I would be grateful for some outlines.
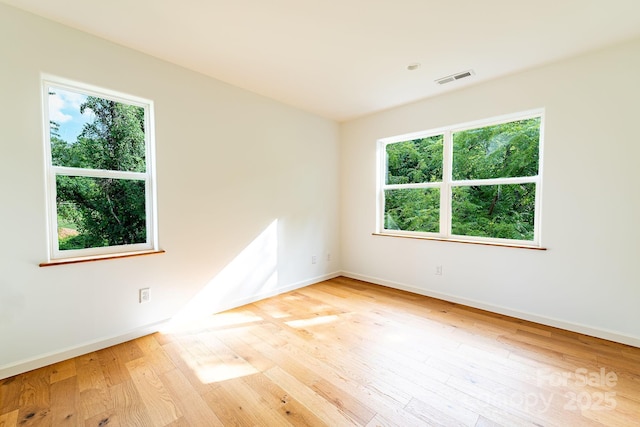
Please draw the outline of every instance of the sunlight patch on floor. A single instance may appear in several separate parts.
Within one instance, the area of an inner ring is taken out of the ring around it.
[[[289,317],[291,317],[291,314],[285,311],[277,309],[269,309],[271,308],[264,309],[263,307],[263,311],[267,313],[270,317],[277,319],[281,319]]]
[[[192,367],[198,378],[203,384],[207,384],[219,382],[251,375],[258,373],[259,371],[251,365],[247,363],[241,363],[237,364],[208,364]]]
[[[195,332],[210,329],[231,328],[240,327],[263,321],[263,318],[250,312],[233,312],[227,313],[222,313],[194,319],[183,319],[180,321],[173,321],[163,327],[161,331],[163,333],[170,334]]]
[[[194,373],[202,384],[208,384],[242,377],[254,374],[258,372],[250,363],[241,358],[231,361],[226,361],[222,359],[208,349],[195,344],[189,352],[183,348],[180,352],[180,356],[186,364]],[[194,344],[199,340],[195,339]]]
[[[383,342],[392,344],[395,343],[402,343],[407,341],[411,337],[407,337],[405,334],[399,333],[388,333],[381,336]]]
[[[316,325],[321,325],[331,323],[336,321],[339,319],[337,315],[329,315],[325,316],[321,316],[312,318],[295,320],[284,322],[289,326],[296,328],[303,328]]]

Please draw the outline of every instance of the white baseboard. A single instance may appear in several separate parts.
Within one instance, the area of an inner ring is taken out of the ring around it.
[[[511,309],[453,295],[431,291],[400,283],[346,271],[326,274],[292,284],[264,293],[236,300],[216,311],[222,311],[237,307],[337,277],[343,276],[387,287],[406,291],[497,313],[571,331],[633,346],[640,347],[640,338],[625,335],[612,331],[597,328]],[[96,340],[81,345],[60,350],[8,365],[0,366],[0,380],[35,369],[115,345],[159,331],[171,319],[166,319],[158,322],[140,327],[120,335]]]
[[[402,290],[413,293],[460,304],[508,316],[570,331],[629,345],[636,347],[640,347],[640,338],[621,334],[614,331],[592,327],[559,319],[537,315],[532,313],[515,310],[506,307],[489,304],[483,302],[444,293],[436,292],[400,283],[351,272],[343,271],[341,275],[347,277],[391,288]]]
[[[0,380],[22,373],[95,351],[115,345],[153,333],[160,331],[163,325],[167,324],[171,319],[164,320],[137,328],[120,335],[99,339],[73,347],[63,349],[7,365],[0,366]],[[342,273],[338,272],[334,272],[295,283],[267,292],[236,300],[216,309],[217,312],[224,311],[307,286],[316,283],[337,277]]]
[[[77,346],[64,349],[49,353],[8,365],[0,366],[0,380],[9,377],[75,357],[115,345],[159,331],[160,326],[167,322],[168,319],[140,327],[120,335],[99,339]]]

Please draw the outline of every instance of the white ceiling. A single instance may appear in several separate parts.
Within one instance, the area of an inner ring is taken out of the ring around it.
[[[640,36],[640,0],[313,0],[0,0],[6,3],[106,39],[328,118],[342,121],[435,95],[440,93]],[[435,79],[469,69],[476,71],[474,77],[441,86],[434,83]],[[414,71],[408,71],[406,66],[416,62],[423,66]]]

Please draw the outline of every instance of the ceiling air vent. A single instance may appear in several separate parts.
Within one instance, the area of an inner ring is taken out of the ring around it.
[[[473,70],[469,70],[467,71],[461,72],[435,80],[435,82],[441,85],[448,83],[468,77],[472,76],[474,74]]]

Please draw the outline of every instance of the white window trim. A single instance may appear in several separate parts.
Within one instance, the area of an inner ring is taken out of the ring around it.
[[[380,139],[377,145],[377,187],[376,210],[376,230],[374,234],[391,236],[424,238],[436,240],[475,243],[493,244],[504,246],[542,248],[541,235],[542,186],[543,162],[543,145],[545,116],[544,109],[535,109],[486,119]],[[470,180],[452,180],[453,147],[452,138],[453,133],[475,128],[491,126],[513,121],[530,119],[536,117],[540,117],[540,127],[538,174],[531,177],[523,177],[501,178]],[[515,184],[534,183],[536,188],[535,201],[534,232],[534,240],[522,240],[458,235],[451,233],[452,188],[461,186],[482,185]],[[386,145],[394,143],[430,137],[443,134],[443,182],[412,183],[408,184],[386,184]],[[440,188],[440,233],[384,229],[384,216],[385,190],[394,189],[410,189],[413,188]]]
[[[157,198],[154,120],[153,101],[143,98],[47,74],[41,75],[42,87],[43,131],[45,162],[46,195],[48,242],[48,262],[67,260],[98,259],[122,255],[129,256],[133,254],[159,251],[157,213]],[[52,165],[50,121],[49,110],[49,91],[51,87],[77,92],[143,108],[145,112],[145,172],[131,172],[64,167]],[[141,180],[145,182],[146,243],[60,251],[58,247],[58,225],[56,199],[56,178],[59,175]]]

